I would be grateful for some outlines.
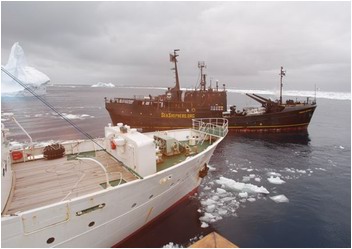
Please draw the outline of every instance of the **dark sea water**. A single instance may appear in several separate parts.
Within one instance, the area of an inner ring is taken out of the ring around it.
[[[189,198],[125,242],[120,246],[125,247],[185,247],[214,230],[241,247],[351,247],[351,101],[331,98],[317,98],[318,106],[309,127],[308,134],[256,134],[238,134],[230,132],[223,142],[219,145],[210,162],[212,168],[200,187],[197,194]],[[93,88],[86,86],[54,86],[48,88],[48,93],[44,98],[80,128],[94,137],[103,137],[103,127],[110,122],[108,114],[104,107],[104,97],[129,97],[136,95],[160,94],[164,90],[158,89],[126,88]],[[12,113],[32,137],[34,141],[63,140],[84,137],[34,97],[26,97],[18,98],[2,97],[1,102],[2,121],[11,131],[10,140],[22,142],[29,140],[10,119],[8,113]],[[254,185],[259,187],[263,186],[270,194],[234,191],[221,184],[221,179],[247,184],[247,188],[252,189]],[[243,105],[252,104],[243,94],[230,92],[228,98],[229,104]],[[269,197],[281,197],[282,202],[276,202]],[[274,184],[272,179],[281,180],[279,184]]]

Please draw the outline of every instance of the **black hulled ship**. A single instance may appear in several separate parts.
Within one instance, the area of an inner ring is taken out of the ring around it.
[[[282,97],[282,79],[285,74],[281,66],[280,79],[280,99],[276,101],[271,100],[255,94],[246,94],[261,104],[261,107],[244,108],[243,110],[237,110],[235,106],[230,106],[229,112],[227,109],[227,92],[224,84],[219,90],[218,82],[216,82],[216,88],[206,87],[206,75],[202,72],[205,67],[204,62],[199,62],[198,65],[201,74],[199,88],[192,90],[181,90],[179,81],[177,65],[178,50],[174,50],[173,54],[170,54],[170,61],[174,63],[175,79],[176,82],[174,88],[169,88],[164,94],[156,96],[124,98],[105,99],[105,106],[111,118],[113,124],[122,123],[127,123],[132,126],[146,130],[158,130],[176,128],[191,127],[193,118],[221,118],[226,117],[229,122],[229,128],[235,131],[242,132],[282,132],[289,131],[306,130],[313,115],[316,105],[315,101],[308,101],[300,102],[288,100],[283,104]]]

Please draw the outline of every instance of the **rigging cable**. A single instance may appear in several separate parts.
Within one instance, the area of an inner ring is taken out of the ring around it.
[[[85,136],[103,150],[109,154],[104,147],[103,147],[98,143],[96,141],[95,142],[93,137],[84,131],[71,121],[62,114],[54,107],[43,98],[37,94],[25,84],[14,76],[9,72],[2,66],[1,69],[2,71],[19,84],[26,90],[29,92],[57,114],[63,119],[67,122],[79,132]]]
[[[118,160],[102,146],[94,140],[94,138],[90,135],[77,126],[77,125],[67,118],[61,113],[53,106],[43,98],[37,94],[25,84],[18,79],[9,72],[2,66],[1,65],[1,70],[16,82],[22,86],[23,88],[29,92],[57,114],[63,119],[67,122],[79,132],[85,136],[100,148],[110,156],[116,160]],[[121,165],[124,167],[133,174],[137,176],[138,178],[143,179],[143,177],[141,176],[135,171],[131,168],[123,164]]]

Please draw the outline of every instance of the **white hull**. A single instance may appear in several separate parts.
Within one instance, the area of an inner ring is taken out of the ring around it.
[[[171,167],[140,179],[125,183],[118,186],[105,189],[93,193],[21,212],[14,215],[6,215],[2,217],[2,247],[110,247],[119,243],[167,210],[198,187],[201,182],[199,172],[209,161],[217,145],[223,139],[219,139],[201,152]]]
[[[118,243],[145,225],[199,186],[201,179],[198,175],[200,168],[209,161],[215,147],[212,149],[204,152],[178,166],[141,180],[134,181],[109,190],[105,190],[100,193],[53,205],[22,213],[16,217],[3,218],[2,225],[2,247],[110,247]],[[75,213],[100,204],[105,204],[104,207],[78,217]],[[47,240],[52,237],[56,240],[52,244],[48,244]],[[92,222],[96,224],[91,227],[87,226]],[[166,183],[160,183],[163,179],[167,179]],[[135,202],[136,206],[132,207]]]

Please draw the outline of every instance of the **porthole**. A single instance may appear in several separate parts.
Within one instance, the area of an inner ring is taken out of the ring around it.
[[[149,196],[149,199],[153,198],[155,196],[153,194]]]
[[[135,203],[130,207],[134,208],[137,204]]]
[[[95,225],[95,222],[93,221],[89,223],[88,226],[91,227]]]
[[[47,244],[50,244],[54,242],[55,240],[55,238],[54,237],[50,237],[47,241]]]

